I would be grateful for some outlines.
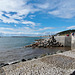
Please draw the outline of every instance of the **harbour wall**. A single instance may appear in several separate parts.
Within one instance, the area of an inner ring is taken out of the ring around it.
[[[75,49],[75,37],[73,36],[55,36],[55,39],[59,42],[64,46],[67,47],[71,47],[71,50]]]
[[[70,36],[55,36],[56,41],[60,42],[63,46],[67,47],[71,47],[72,37]]]
[[[72,36],[71,45],[71,49],[75,49],[75,37]]]

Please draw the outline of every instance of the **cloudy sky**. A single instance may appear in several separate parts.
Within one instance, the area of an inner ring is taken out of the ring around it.
[[[52,34],[62,31],[70,29],[75,29],[75,0],[0,0],[0,35],[43,35]]]

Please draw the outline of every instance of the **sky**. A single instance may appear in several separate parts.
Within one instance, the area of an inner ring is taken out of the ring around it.
[[[14,35],[24,35],[29,36],[27,35],[31,36],[46,35],[51,35],[59,32],[62,31],[70,29],[75,29],[75,0],[0,0],[0,35],[6,35],[4,36],[9,35],[7,36]]]

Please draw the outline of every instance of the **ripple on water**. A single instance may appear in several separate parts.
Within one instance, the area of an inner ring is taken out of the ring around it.
[[[68,47],[65,48],[65,47],[56,47],[54,48],[54,47],[53,48],[35,48],[35,49],[32,49],[32,48],[18,48],[13,50],[9,50],[4,52],[0,52],[0,60],[1,62],[12,62],[12,61],[21,60],[21,59],[28,59],[29,58],[39,57],[40,55],[42,55],[42,54],[48,54],[48,53],[55,54],[58,51],[60,52],[60,51],[70,50],[70,48]],[[61,50],[59,51],[59,50]]]

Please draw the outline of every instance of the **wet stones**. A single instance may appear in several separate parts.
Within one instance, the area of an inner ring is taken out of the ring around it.
[[[20,61],[24,62],[27,60],[23,59]]]
[[[20,62],[21,61],[15,61],[17,62],[13,62],[12,64],[16,64]]]
[[[0,63],[0,67],[6,66],[10,64],[7,63]]]
[[[47,55],[48,54],[42,54],[41,57],[43,57]]]
[[[37,59],[37,57],[34,57],[34,59]]]
[[[30,58],[28,58],[28,60],[33,60]]]
[[[4,63],[0,63],[0,67],[1,67],[5,65]]]

